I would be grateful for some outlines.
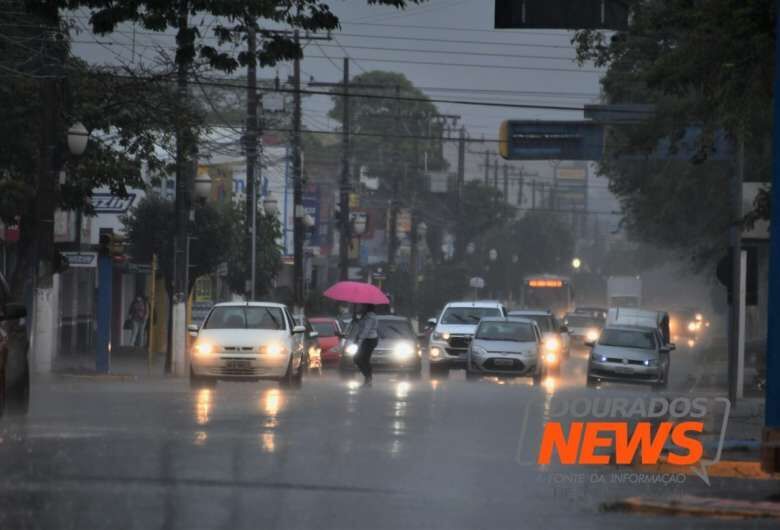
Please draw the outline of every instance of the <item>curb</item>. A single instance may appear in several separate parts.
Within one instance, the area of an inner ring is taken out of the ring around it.
[[[605,503],[601,505],[601,511],[615,511],[669,515],[750,518],[780,518],[780,503],[765,501],[745,501],[730,499],[690,496],[682,496],[675,500],[669,500],[639,497],[631,497],[612,503]]]
[[[97,381],[130,381],[134,382],[139,380],[139,376],[128,374],[112,374],[90,373],[86,372],[84,373],[55,373],[55,377],[67,379],[79,379]]]

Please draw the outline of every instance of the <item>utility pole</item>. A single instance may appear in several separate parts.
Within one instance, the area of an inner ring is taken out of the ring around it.
[[[531,209],[534,210],[536,209],[536,181],[534,178],[531,183],[532,185],[532,194]]]
[[[505,163],[503,166],[503,199],[509,204],[509,166]]]
[[[341,217],[339,259],[339,272],[341,281],[348,279],[349,257],[349,249],[352,233],[350,219],[350,193],[352,188],[350,176],[350,110],[349,87],[350,80],[349,67],[349,57],[344,57],[343,62],[343,80],[342,87],[343,93],[342,114],[342,159],[340,193],[340,207]]]
[[[255,21],[251,19],[248,23],[247,38],[247,51],[250,58],[247,70],[248,83],[247,88],[246,154],[246,223],[248,243],[248,253],[250,257],[250,287],[248,291],[248,300],[254,300],[256,295],[256,223],[257,201],[256,175],[258,132],[257,128],[258,124],[257,107],[258,109],[257,87],[256,38]]]
[[[458,146],[458,164],[456,182],[456,228],[460,224],[462,216],[462,198],[465,175],[465,126],[461,126],[459,135]],[[455,234],[454,256],[458,259],[461,259],[463,255],[464,243],[459,236],[459,234]]]
[[[302,311],[304,301],[303,297],[304,287],[303,250],[304,228],[303,223],[304,211],[302,201],[301,137],[301,111],[300,64],[300,59],[296,56],[294,63],[293,79],[294,89],[294,99],[292,145],[293,151],[292,169],[294,188],[293,195],[294,215],[294,301],[296,312]],[[299,48],[299,33],[296,29],[294,36],[295,48]]]
[[[395,262],[398,246],[397,224],[400,181],[400,134],[401,124],[400,101],[400,85],[395,86],[394,121],[393,161],[392,166],[392,195],[391,204],[389,233],[388,258],[387,260],[391,270]]]
[[[485,186],[489,186],[489,180],[490,160],[489,162],[490,151],[485,151],[484,176],[484,182]]]
[[[188,103],[188,76],[189,64],[182,60],[177,66],[177,100],[179,106],[176,121],[176,185],[175,208],[175,232],[173,265],[174,269],[174,283],[173,306],[171,312],[171,355],[166,356],[166,371],[181,376],[186,375],[186,295],[187,291],[186,278],[187,261],[186,257],[187,237],[187,229],[189,214],[192,162],[189,158],[193,148],[193,140],[189,124],[183,122],[189,112]],[[189,0],[179,0],[178,29],[177,41],[181,43],[190,41],[188,20],[189,8]]]

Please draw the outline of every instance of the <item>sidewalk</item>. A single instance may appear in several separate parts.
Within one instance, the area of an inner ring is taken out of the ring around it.
[[[165,352],[152,353],[150,362],[150,355],[144,350],[139,348],[121,347],[112,351],[109,374],[97,374],[95,367],[95,358],[93,354],[86,354],[65,357],[58,356],[53,370],[54,374],[75,377],[94,377],[99,376],[106,377],[131,378],[164,376]]]

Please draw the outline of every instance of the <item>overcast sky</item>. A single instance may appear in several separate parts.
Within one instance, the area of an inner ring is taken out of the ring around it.
[[[580,68],[575,62],[570,32],[545,30],[493,30],[493,0],[435,0],[401,11],[386,7],[368,6],[366,0],[334,0],[330,6],[342,21],[342,31],[333,33],[333,41],[313,42],[306,46],[302,68],[304,80],[337,81],[341,79],[341,61],[346,54],[352,59],[351,68],[353,74],[378,69],[400,71],[433,98],[577,107],[594,100],[599,94],[598,74],[590,65]],[[157,46],[173,49],[172,36],[151,35],[138,29],[133,37],[132,27],[124,26],[119,33],[97,38],[86,32],[75,36],[74,52],[92,62],[112,64],[154,59]],[[495,138],[501,121],[510,118],[554,119],[581,118],[581,113],[535,109],[495,108],[466,105],[438,104],[440,112],[461,115],[471,138]],[[331,128],[326,115],[331,105],[327,97],[309,97],[305,103],[304,122],[311,129]],[[281,64],[276,69],[284,80],[291,72],[291,64]],[[76,24],[87,26],[86,12],[76,13]],[[276,71],[261,71],[261,77],[272,77]]]

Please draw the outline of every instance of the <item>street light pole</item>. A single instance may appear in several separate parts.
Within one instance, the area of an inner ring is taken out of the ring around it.
[[[350,167],[350,109],[349,86],[350,81],[349,66],[349,60],[346,56],[343,60],[343,97],[342,104],[343,108],[342,123],[342,158],[340,192],[340,206],[341,218],[339,256],[339,271],[340,281],[348,280],[349,254],[349,246],[351,242],[350,209],[349,199],[351,190]]]
[[[301,99],[300,76],[300,59],[296,56],[293,69],[294,97],[292,142],[293,153],[292,158],[294,216],[294,268],[293,272],[294,290],[294,303],[296,312],[302,311],[304,290],[303,281],[304,270],[303,265],[303,247],[304,229],[303,222],[304,210],[302,202],[301,136]],[[299,33],[296,29],[294,36],[295,46],[299,50]]]

